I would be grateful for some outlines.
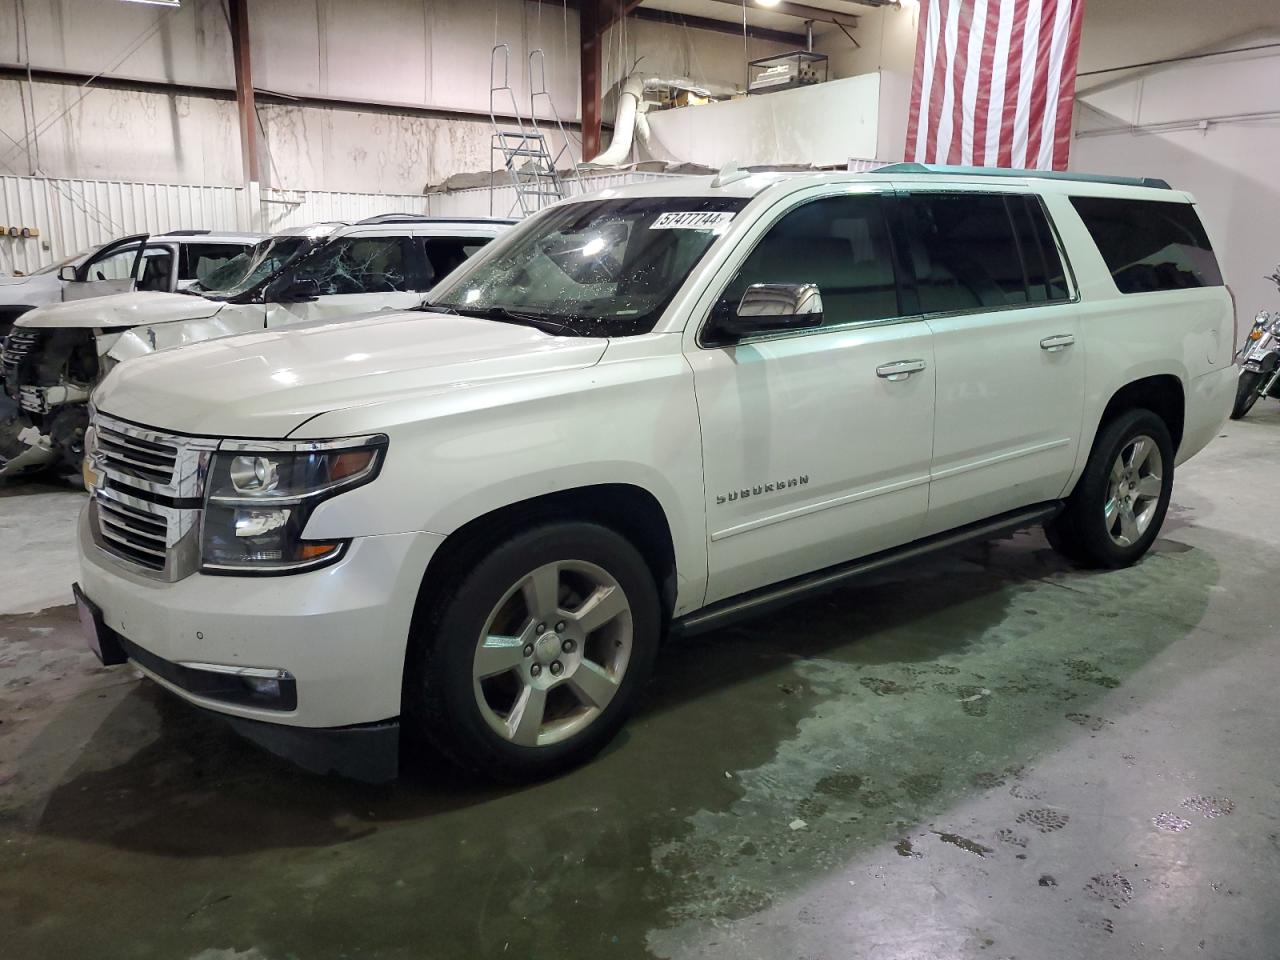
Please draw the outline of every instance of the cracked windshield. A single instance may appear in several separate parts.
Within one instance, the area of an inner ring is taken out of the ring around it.
[[[259,285],[279,272],[283,267],[314,246],[315,241],[305,236],[280,236],[262,242],[246,253],[235,256],[191,285],[187,290],[210,299],[227,300],[253,293]]]
[[[437,292],[428,306],[432,309],[535,326],[552,332],[586,336],[628,336],[649,332],[692,269],[747,202],[740,198],[695,198],[666,197],[601,200],[557,207],[535,219],[497,253]]]
[[[298,267],[294,273],[294,281],[315,282],[317,295],[381,293],[413,289],[425,289],[425,278],[409,266],[418,260],[405,254],[410,242],[409,237],[354,237],[336,241]]]

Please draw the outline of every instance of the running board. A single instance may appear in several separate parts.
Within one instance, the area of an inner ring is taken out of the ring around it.
[[[1061,501],[1052,501],[1013,511],[856,560],[824,569],[718,602],[674,621],[671,626],[672,636],[689,636],[716,629],[843,585],[856,578],[969,541],[989,539],[1052,520],[1065,506]]]

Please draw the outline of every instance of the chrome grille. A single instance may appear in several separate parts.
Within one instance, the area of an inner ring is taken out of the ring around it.
[[[31,329],[14,326],[4,341],[3,348],[0,352],[0,370],[3,374],[3,378],[12,390],[16,390],[21,365],[26,358],[37,351],[44,337],[45,331],[41,329]]]
[[[157,571],[163,570],[166,563],[168,522],[166,518],[108,499],[100,498],[96,501],[98,529],[104,539],[110,542],[113,551],[141,565]]]
[[[87,438],[88,468],[99,477],[92,491],[90,532],[97,547],[134,572],[157,579],[176,581],[196,571],[199,560],[199,541],[204,480],[217,440],[166,434],[95,412],[91,420],[92,436]]]
[[[100,422],[97,427],[97,441],[103,469],[109,472],[159,485],[171,485],[178,456],[178,447],[174,444],[159,442],[139,436],[137,430],[130,434]]]

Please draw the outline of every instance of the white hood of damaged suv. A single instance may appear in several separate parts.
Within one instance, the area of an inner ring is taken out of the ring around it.
[[[413,311],[381,314],[369,318],[227,337],[158,352],[117,365],[94,392],[93,401],[101,412],[158,429],[206,436],[280,439],[320,413],[412,396],[421,398],[482,383],[592,365],[600,359],[609,341],[603,338],[556,337],[525,326],[457,316]]]
[[[211,317],[223,308],[224,303],[193,295],[158,292],[132,292],[51,304],[25,313],[16,321],[18,325],[31,328],[124,328]]]

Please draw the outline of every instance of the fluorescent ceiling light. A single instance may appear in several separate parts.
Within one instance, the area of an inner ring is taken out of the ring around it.
[[[763,7],[776,7],[781,0],[755,0],[756,4]]]
[[[123,2],[127,2],[172,8],[180,8],[181,0],[123,0]]]

